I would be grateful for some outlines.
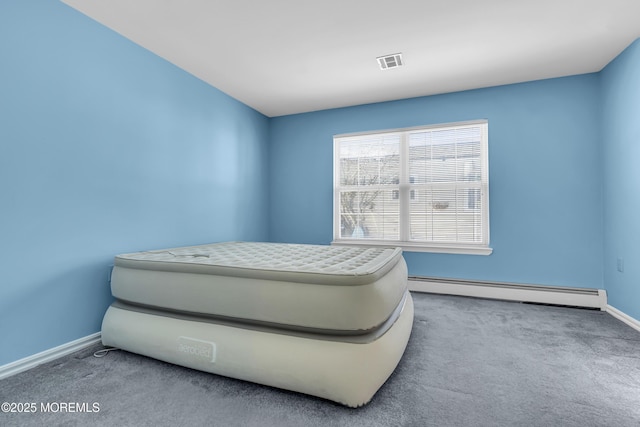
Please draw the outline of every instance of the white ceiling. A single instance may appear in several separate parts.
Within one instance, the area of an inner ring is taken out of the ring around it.
[[[61,0],[64,2],[217,88],[270,117],[347,106],[399,99],[599,71],[640,35],[640,0],[259,0]],[[403,52],[405,67],[380,71],[376,56]]]

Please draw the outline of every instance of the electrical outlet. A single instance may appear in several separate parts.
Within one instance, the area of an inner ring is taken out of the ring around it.
[[[621,258],[617,258],[617,271],[622,273],[623,271],[624,273],[624,260]]]

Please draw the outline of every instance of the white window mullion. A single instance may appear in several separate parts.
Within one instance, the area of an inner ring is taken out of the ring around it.
[[[488,134],[488,126],[486,125],[482,127],[482,137],[485,143],[480,145],[482,153],[481,156],[482,161],[481,172],[482,177],[481,181],[482,185],[481,190],[482,216],[482,225],[481,225],[483,236],[483,242],[487,247],[489,244],[489,238],[490,234],[489,223],[490,225],[489,216],[489,177],[488,173],[489,169]]]
[[[333,155],[334,157],[333,167],[334,172],[333,179],[333,189],[334,193],[333,202],[333,232],[334,240],[341,238],[340,233],[341,222],[340,213],[340,158],[341,160],[340,151],[340,140],[334,139]]]
[[[400,175],[400,186],[399,190],[400,198],[400,224],[399,229],[400,239],[403,241],[410,241],[410,226],[411,222],[410,211],[410,181],[409,177],[410,173],[409,162],[409,150],[408,135],[407,133],[403,133],[400,140],[400,160],[401,164]]]

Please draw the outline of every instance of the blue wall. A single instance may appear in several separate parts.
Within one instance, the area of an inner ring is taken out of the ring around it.
[[[602,127],[604,186],[604,283],[608,294],[609,304],[635,318],[640,320],[640,142],[640,40],[637,40],[602,71],[603,113]],[[617,268],[618,257],[624,261],[623,272],[619,272]]]
[[[602,287],[602,170],[600,158],[599,75],[591,74],[434,96],[280,117],[270,120],[270,240],[283,242],[328,243],[332,240],[332,136],[336,134],[488,118],[489,124],[490,218],[492,256],[415,253],[404,252],[411,275],[463,278],[581,287]]]
[[[267,240],[267,143],[269,119],[61,3],[48,0],[3,0],[0,4],[0,332],[0,365],[13,361],[99,331],[104,312],[111,299],[107,281],[108,267],[116,253],[225,240]]]

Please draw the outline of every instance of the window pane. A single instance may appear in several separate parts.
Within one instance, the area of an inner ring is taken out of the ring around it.
[[[416,241],[424,241],[442,243],[448,242],[469,243],[482,243],[482,219],[481,190],[477,187],[458,187],[444,189],[430,188],[414,189],[415,197],[410,200],[410,239]]]
[[[430,130],[411,133],[409,137],[409,162],[411,183],[426,183],[476,181],[481,181],[481,132],[479,126],[465,128],[438,130]]]
[[[349,191],[340,193],[340,238],[373,239],[384,239],[399,240],[399,203],[396,190],[363,191]]]
[[[384,135],[386,136],[370,137],[352,141],[346,141],[340,144],[340,186],[359,186],[393,184],[398,184],[399,180],[400,161],[399,150],[399,135]]]

